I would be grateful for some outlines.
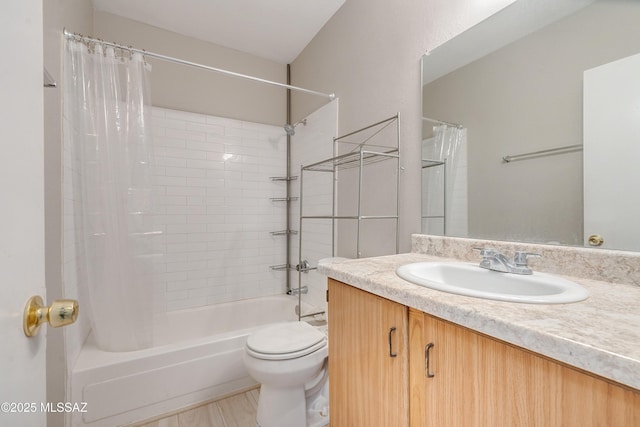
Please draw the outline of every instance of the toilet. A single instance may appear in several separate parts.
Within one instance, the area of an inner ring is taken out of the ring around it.
[[[257,427],[322,427],[329,424],[328,403],[328,377],[327,366],[328,346],[326,334],[305,322],[296,321],[290,322],[275,323],[258,330],[248,337],[245,348],[244,363],[251,377],[261,384],[256,423]]]

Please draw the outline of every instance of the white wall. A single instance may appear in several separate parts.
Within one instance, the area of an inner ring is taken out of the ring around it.
[[[269,266],[286,263],[285,238],[270,235],[270,231],[285,229],[286,204],[269,200],[285,196],[286,183],[272,181],[269,177],[285,175],[286,165],[286,141],[284,130],[278,127],[154,107],[152,120],[153,143],[156,165],[156,190],[158,197],[156,227],[164,233],[156,239],[156,252],[162,255],[155,263],[153,303],[155,311],[161,312],[284,293],[285,272],[270,271]],[[65,235],[64,258],[66,287],[78,287],[78,255],[75,244],[75,218],[73,180],[77,179],[68,147],[65,147],[65,199]]]
[[[286,264],[286,237],[272,236],[270,232],[286,229],[286,203],[269,199],[286,197],[286,181],[271,181],[271,177],[286,175],[286,137],[282,127],[159,108],[155,107],[153,114],[154,149],[156,160],[156,183],[159,196],[158,226],[165,233],[159,238],[160,250],[164,255],[156,264],[156,311],[170,311],[243,299],[284,293],[286,272],[272,271],[269,266]]]
[[[513,0],[480,1],[460,0],[410,0],[399,2],[390,2],[382,0],[348,0],[292,64],[292,83],[317,90],[336,93],[340,99],[339,134],[362,127],[400,112],[401,120],[401,153],[404,171],[401,177],[401,191],[400,252],[410,251],[410,233],[420,233],[420,189],[421,93],[420,59],[425,51],[433,48],[512,2]],[[293,94],[294,118],[302,117],[316,108],[321,101],[305,95]],[[350,200],[354,197],[355,189],[343,188],[343,197]]]

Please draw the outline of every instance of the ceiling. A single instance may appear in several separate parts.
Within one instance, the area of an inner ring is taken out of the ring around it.
[[[161,28],[275,61],[279,63],[291,63],[307,45],[337,10],[341,7],[345,0],[145,0],[92,0],[96,11],[107,12]]]

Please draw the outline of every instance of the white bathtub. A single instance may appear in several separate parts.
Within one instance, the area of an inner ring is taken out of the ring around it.
[[[158,320],[156,346],[144,350],[128,352],[105,352],[97,349],[91,335],[87,340],[72,371],[71,380],[71,402],[87,402],[86,412],[71,413],[71,426],[113,427],[147,419],[241,390],[256,384],[247,374],[242,361],[245,341],[249,333],[256,328],[272,322],[298,319],[294,312],[297,298],[283,295],[222,304],[214,306],[171,312]]]

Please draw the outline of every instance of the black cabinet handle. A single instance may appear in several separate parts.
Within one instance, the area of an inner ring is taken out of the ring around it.
[[[389,346],[389,356],[392,357],[397,357],[397,353],[394,353],[393,351],[392,340],[392,334],[395,330],[396,332],[396,327],[391,327],[389,330],[388,336]]]
[[[436,375],[434,373],[430,372],[429,364],[430,356],[430,350],[434,347],[434,343],[430,343],[425,346],[425,373],[426,377],[431,378],[432,378]]]

